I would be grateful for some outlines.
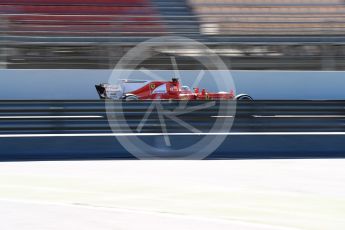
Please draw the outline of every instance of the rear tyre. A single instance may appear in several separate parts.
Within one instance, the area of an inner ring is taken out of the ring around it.
[[[139,98],[135,95],[129,95],[125,96],[124,100],[127,101],[137,101],[138,99]]]

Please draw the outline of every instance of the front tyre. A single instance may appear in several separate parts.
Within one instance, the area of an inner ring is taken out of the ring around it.
[[[253,98],[251,97],[247,94],[240,94],[238,95],[234,98],[238,101],[253,101]]]

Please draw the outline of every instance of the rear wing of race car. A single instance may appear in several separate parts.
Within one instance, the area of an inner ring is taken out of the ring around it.
[[[115,100],[122,99],[124,95],[122,87],[118,85],[114,85],[106,83],[102,83],[104,84],[95,85],[95,87],[100,98],[101,99],[113,99]]]
[[[95,85],[96,90],[100,98],[100,99],[104,99],[108,98],[106,96],[106,90],[104,86],[102,85],[104,84],[99,84],[101,85]]]

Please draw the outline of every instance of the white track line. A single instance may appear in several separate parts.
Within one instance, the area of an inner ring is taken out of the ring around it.
[[[163,136],[167,135],[172,136],[222,136],[257,136],[280,135],[311,135],[315,136],[322,135],[345,135],[345,132],[232,132],[228,133],[84,133],[62,134],[0,134],[0,138],[5,138],[28,137],[104,137],[111,136],[120,137],[143,136]]]
[[[67,118],[103,118],[103,116],[92,115],[78,116],[74,116],[70,115],[72,116],[0,116],[0,119],[43,119],[48,118],[52,119]]]
[[[265,116],[266,115],[252,115],[253,117],[258,118],[345,118],[345,115],[271,115],[273,116],[269,115]],[[235,116],[233,116],[210,116],[213,118],[231,118]]]
[[[261,118],[345,118],[345,115],[271,115],[273,116],[267,115],[268,116],[262,115],[253,115],[253,117]]]

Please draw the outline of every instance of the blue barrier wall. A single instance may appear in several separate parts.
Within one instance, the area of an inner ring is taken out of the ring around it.
[[[232,71],[232,76],[236,86],[236,93],[247,93],[256,99],[345,99],[345,72],[341,71],[246,71]],[[107,82],[111,74],[111,70],[19,70],[5,69],[0,71],[0,99],[97,99],[98,97],[93,85],[103,82]],[[190,85],[200,71],[180,71],[184,84]],[[207,79],[210,79],[210,73],[206,72],[201,87],[205,87],[210,90],[215,90]],[[173,71],[153,71],[157,74],[167,79],[173,77]],[[134,77],[143,79],[148,78],[142,73],[137,71],[133,73]]]

